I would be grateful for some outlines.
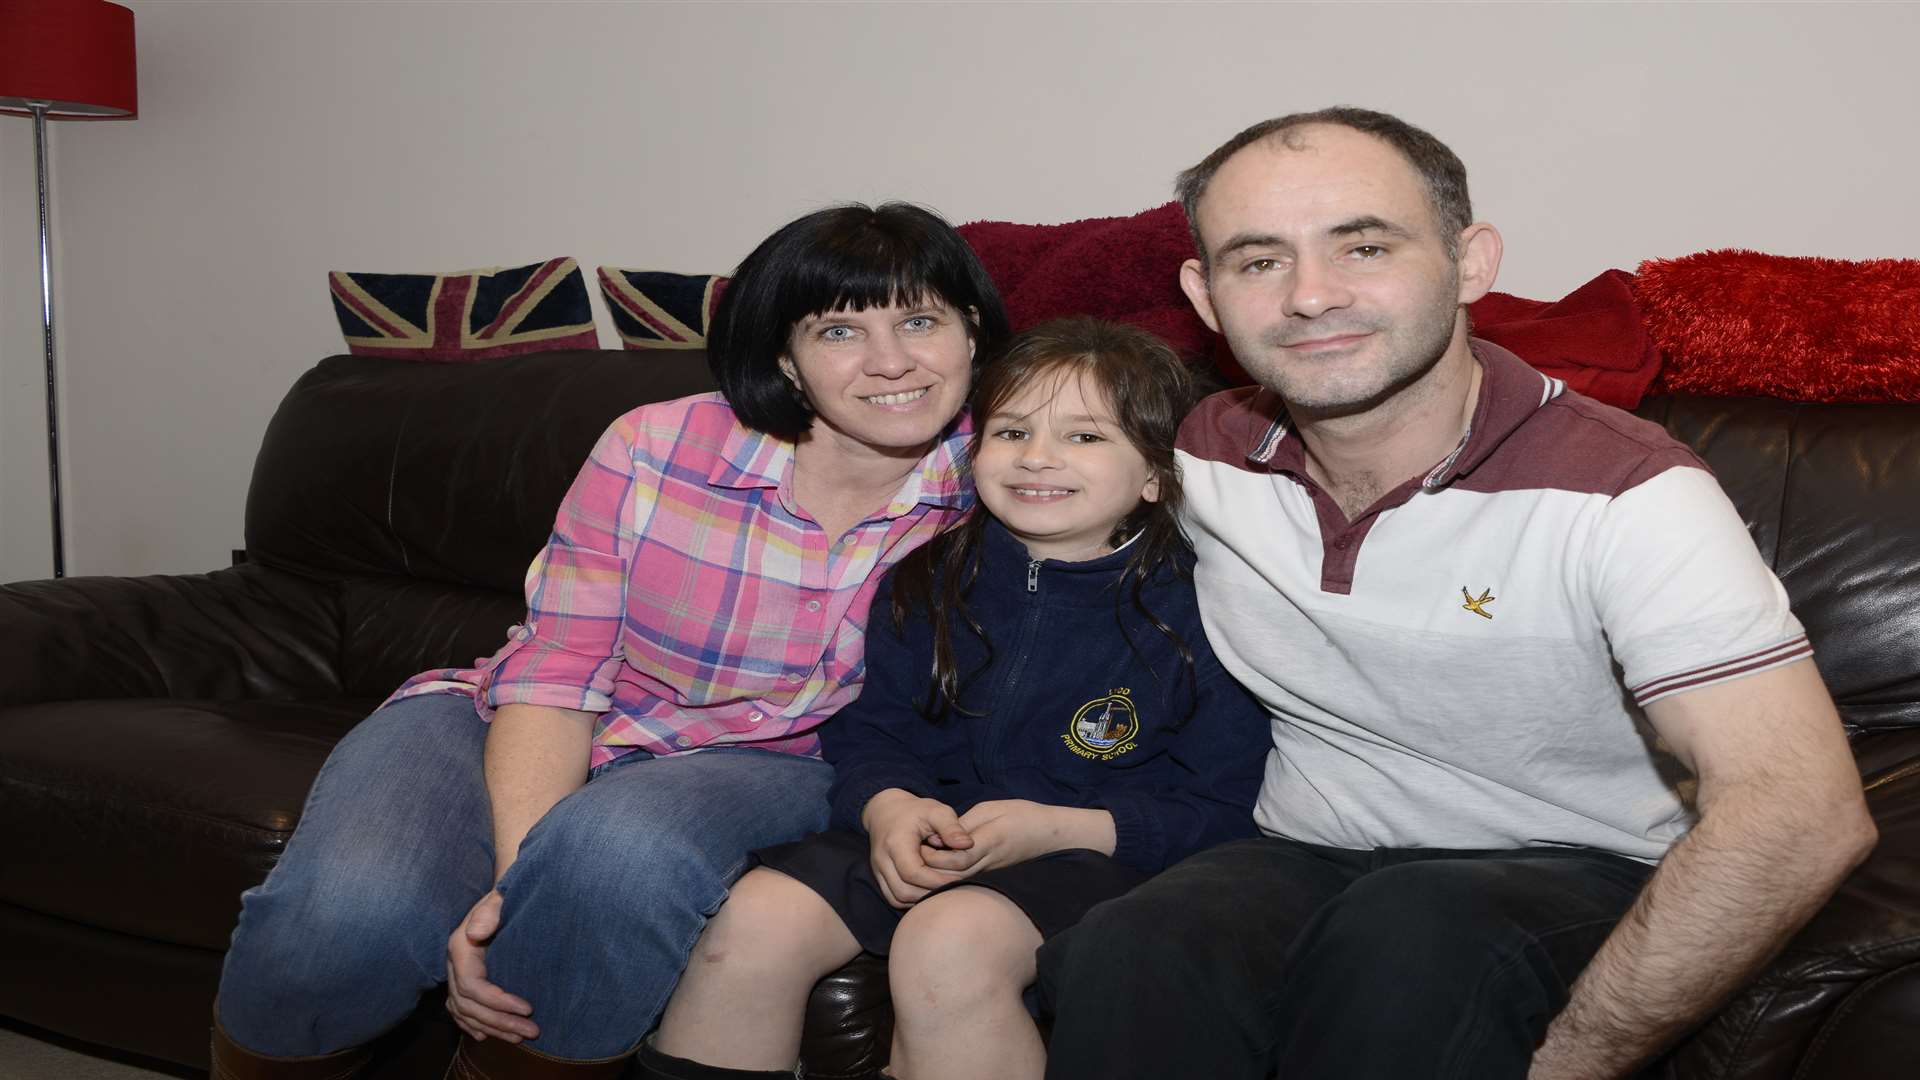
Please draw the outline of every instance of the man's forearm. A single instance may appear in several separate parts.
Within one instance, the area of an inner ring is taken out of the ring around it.
[[[1696,1024],[1749,977],[1812,915],[1872,846],[1873,827],[1857,804],[1842,805],[1824,814],[1793,799],[1789,792],[1758,786],[1725,794],[1669,853],[1631,908],[1573,987],[1568,1005],[1550,1027],[1529,1074],[1532,1080],[1567,1077],[1589,1080],[1626,1075]]]
[[[496,711],[485,746],[485,776],[492,807],[496,881],[510,867],[528,830],[560,800],[585,783],[594,714],[549,706],[505,705]]]

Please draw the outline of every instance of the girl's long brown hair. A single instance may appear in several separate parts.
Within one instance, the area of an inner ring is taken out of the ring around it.
[[[1180,568],[1179,555],[1190,547],[1178,521],[1184,498],[1173,446],[1179,425],[1193,400],[1193,378],[1169,346],[1147,331],[1092,318],[1078,317],[1044,322],[1016,335],[983,367],[970,402],[975,423],[971,448],[976,453],[984,436],[985,419],[1031,386],[1050,378],[1086,378],[1107,395],[1122,434],[1141,453],[1158,485],[1158,501],[1144,502],[1118,524],[1109,541],[1115,547],[1134,540],[1116,595],[1116,620],[1127,634],[1121,613],[1128,600],[1150,625],[1173,641],[1193,684],[1193,655],[1182,638],[1146,607],[1142,590],[1162,568]],[[891,614],[894,632],[903,633],[910,619],[930,619],[934,631],[934,664],[928,698],[920,705],[923,715],[937,723],[956,710],[964,684],[991,664],[993,647],[965,602],[978,575],[982,537],[989,514],[979,505],[963,521],[902,559],[894,573]],[[987,656],[978,670],[959,672],[952,637],[957,620],[985,645]]]

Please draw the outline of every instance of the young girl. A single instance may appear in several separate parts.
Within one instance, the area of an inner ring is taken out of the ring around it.
[[[1023,1003],[1038,946],[1097,904],[1200,848],[1254,832],[1250,815],[1269,741],[1267,716],[1222,668],[1205,641],[1190,579],[1192,558],[1176,519],[1182,496],[1173,447],[1190,384],[1173,352],[1151,334],[1093,319],[1047,322],[1020,335],[982,373],[974,398],[973,476],[984,509],[902,561],[877,591],[867,637],[867,681],[860,697],[821,729],[824,753],[838,773],[831,795],[834,830],[763,851],[707,927],[641,1061],[644,1076],[682,1080],[793,1075],[807,995],[817,980],[865,950],[887,955],[896,1025],[889,1072],[903,1080],[1040,1077],[1045,1049]]]

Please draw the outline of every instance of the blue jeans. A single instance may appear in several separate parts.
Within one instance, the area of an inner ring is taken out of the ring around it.
[[[1196,854],[1120,898],[1095,906],[1078,925],[1044,943],[1038,954],[1040,997],[1054,1018],[1046,1075],[1051,1080],[1119,1080],[1188,1076],[1225,1080],[1401,1080],[1408,1077],[1521,1080],[1550,1021],[1566,1003],[1569,987],[1636,897],[1653,867],[1603,852],[1567,847],[1493,851],[1344,850],[1257,837]]]
[[[292,1057],[327,1053],[367,1042],[409,1016],[424,992],[446,981],[446,938],[493,884],[492,818],[481,765],[487,727],[463,695],[432,695],[402,700],[375,712],[341,741],[319,773],[288,849],[262,885],[248,891],[225,964],[216,1012],[232,1040],[263,1056]],[[720,749],[656,758],[634,753],[594,770],[585,785],[559,802],[530,830],[502,881],[502,922],[485,958],[489,980],[531,1002],[542,1034],[527,1045],[559,1058],[593,1059],[629,1051],[651,1029],[706,922],[744,866],[746,852],[824,828],[831,767],[818,760],[754,749]]]

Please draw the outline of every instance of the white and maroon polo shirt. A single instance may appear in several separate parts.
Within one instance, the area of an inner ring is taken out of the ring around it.
[[[1737,513],[1702,462],[1657,426],[1574,393],[1494,344],[1472,341],[1484,374],[1469,431],[1457,450],[1430,473],[1400,486],[1351,523],[1307,474],[1302,448],[1275,393],[1257,387],[1228,391],[1205,400],[1184,424],[1178,441],[1205,628],[1222,662],[1269,707],[1276,752],[1269,757],[1256,818],[1266,833],[1329,846],[1491,849],[1576,844],[1655,861],[1694,821],[1676,788],[1687,772],[1657,745],[1641,708],[1662,697],[1788,663],[1812,652],[1779,582],[1760,558]]]

